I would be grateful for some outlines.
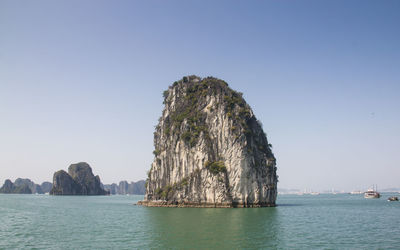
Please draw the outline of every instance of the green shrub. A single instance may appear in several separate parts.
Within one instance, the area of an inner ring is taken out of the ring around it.
[[[192,133],[191,135],[190,131],[184,131],[186,132],[182,133],[181,137],[183,141],[187,142],[191,142],[190,141],[192,137]]]
[[[161,193],[161,197],[165,199],[168,198],[168,195],[172,189],[172,186],[168,185],[164,187],[163,188]]]
[[[164,134],[167,136],[171,135],[170,134],[170,127],[169,126],[164,129]]]
[[[167,91],[166,89],[163,93],[164,100],[165,99],[168,97],[169,93],[168,89]]]
[[[178,186],[181,188],[183,188],[183,187],[188,185],[189,184],[188,179],[186,176],[185,178],[183,178],[180,182]]]
[[[213,162],[207,161],[205,163],[205,168],[209,170],[210,172],[214,174],[218,174],[222,172],[226,172],[227,170],[225,166],[223,161],[217,161]]]
[[[244,118],[249,119],[251,117],[250,110],[245,108],[241,108],[239,111],[239,115]]]
[[[163,190],[160,188],[156,188],[154,192],[158,195],[160,195],[161,194]]]

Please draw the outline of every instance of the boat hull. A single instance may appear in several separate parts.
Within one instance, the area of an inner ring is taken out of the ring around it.
[[[370,193],[365,193],[364,196],[364,198],[371,199],[373,199],[380,198],[380,194],[378,193],[368,194]]]

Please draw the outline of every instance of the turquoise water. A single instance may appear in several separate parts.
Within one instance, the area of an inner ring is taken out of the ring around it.
[[[142,196],[67,197],[39,195],[0,195],[0,249],[10,249],[14,248],[27,249],[127,249],[138,248],[142,249],[155,248],[213,248],[240,249],[244,248],[301,249],[357,249],[400,248],[400,202],[387,202],[386,198],[391,194],[384,194],[381,199],[365,199],[360,195],[341,195],[312,196],[280,195],[277,202],[279,206],[275,208],[224,209],[196,208],[150,208],[131,205],[142,198]]]

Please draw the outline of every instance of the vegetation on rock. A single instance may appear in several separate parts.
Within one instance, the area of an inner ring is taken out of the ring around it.
[[[225,166],[223,161],[218,161],[212,162],[206,161],[205,164],[205,168],[209,170],[211,173],[216,174],[223,173],[221,172],[226,172],[227,170]]]

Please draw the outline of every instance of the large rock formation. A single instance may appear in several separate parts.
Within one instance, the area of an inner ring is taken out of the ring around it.
[[[100,180],[99,176],[94,176],[91,168],[88,164],[84,162],[79,163],[70,165],[68,169],[68,173],[62,170],[56,172],[53,177],[53,186],[50,192],[51,195],[105,195],[110,194],[103,189]]]
[[[229,88],[227,83],[221,80],[210,77],[204,79],[194,76],[190,76],[176,82],[164,92],[164,101],[165,107],[154,134],[155,157],[148,175],[145,199],[137,204],[152,206],[185,206],[208,207],[249,207],[274,206],[277,193],[276,161],[261,125],[240,93]]]

